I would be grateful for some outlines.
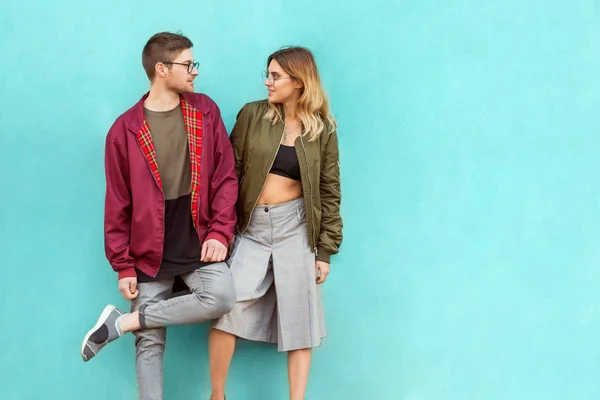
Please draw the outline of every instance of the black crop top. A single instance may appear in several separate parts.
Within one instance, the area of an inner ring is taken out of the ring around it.
[[[295,148],[294,146],[290,146],[280,145],[280,146],[270,172],[277,175],[300,181],[301,180],[299,163]]]

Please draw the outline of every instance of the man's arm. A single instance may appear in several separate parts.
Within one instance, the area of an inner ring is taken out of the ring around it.
[[[210,114],[215,131],[214,132],[215,150],[214,158],[215,166],[213,175],[210,183],[212,196],[211,201],[212,218],[208,227],[208,233],[202,251],[203,261],[221,261],[225,258],[229,242],[233,239],[236,220],[235,206],[238,195],[238,180],[235,167],[234,153],[218,107],[215,103]],[[209,241],[215,240],[222,244],[223,248],[214,248]]]
[[[105,151],[105,164],[106,188],[104,226],[104,236],[106,257],[114,270],[118,272],[118,279],[136,277],[134,266],[134,260],[130,254],[131,209],[132,203],[129,182],[129,171],[126,153],[113,136],[113,131],[117,129],[114,124],[107,136]]]

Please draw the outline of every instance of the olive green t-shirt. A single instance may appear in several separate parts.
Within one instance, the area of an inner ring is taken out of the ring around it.
[[[157,158],[158,170],[161,178],[165,200],[164,240],[163,257],[160,270],[154,279],[138,270],[138,281],[143,282],[166,279],[194,270],[204,265],[200,260],[200,245],[198,236],[193,224],[191,212],[191,176],[190,157],[187,134],[182,113],[181,105],[172,110],[164,112],[157,112],[144,109],[144,113],[148,123]]]

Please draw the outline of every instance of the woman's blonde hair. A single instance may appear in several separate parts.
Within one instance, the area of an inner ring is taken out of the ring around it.
[[[269,56],[267,63],[267,69],[272,60],[276,60],[285,72],[298,82],[302,84],[296,112],[304,128],[303,135],[309,136],[309,141],[315,141],[326,128],[324,121],[328,122],[329,133],[336,130],[337,122],[330,113],[329,105],[321,83],[319,73],[312,52],[304,47],[293,46],[280,49]],[[264,118],[269,120],[274,124],[282,119],[282,104],[275,104],[269,103],[269,108]]]

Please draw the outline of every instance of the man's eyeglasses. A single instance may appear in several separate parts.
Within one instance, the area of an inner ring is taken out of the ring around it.
[[[164,61],[161,63],[165,64],[176,65],[182,65],[187,67],[187,71],[190,75],[193,71],[195,67],[196,71],[199,67],[199,62],[184,63],[172,62]]]
[[[267,80],[270,85],[274,85],[275,83],[275,81],[284,79],[289,78],[293,78],[290,76],[286,76],[282,77],[275,75],[269,73],[268,71],[264,70],[262,72],[262,76],[264,80]]]

